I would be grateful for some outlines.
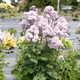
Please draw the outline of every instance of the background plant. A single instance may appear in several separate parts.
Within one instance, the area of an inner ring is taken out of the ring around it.
[[[65,49],[68,49],[72,47],[72,43],[69,39],[61,38],[62,44],[63,42],[63,47],[61,48]]]
[[[0,28],[0,80],[7,80],[5,78],[4,71],[2,70],[4,66],[5,66],[9,63],[5,62],[4,58],[5,58],[7,57],[3,54],[2,54],[4,49],[6,48],[2,45],[2,43],[5,39],[5,37],[4,37],[2,32]]]
[[[17,42],[18,48],[22,48],[22,45],[21,45],[24,41],[24,36],[23,36],[19,38]]]
[[[12,28],[10,28],[9,27],[8,32],[10,32],[11,36],[12,34],[16,35],[17,32],[16,29]]]
[[[73,19],[74,21],[78,21],[79,20],[78,17],[74,17]]]
[[[6,49],[14,48],[16,45],[16,37],[15,39],[14,35],[10,35],[10,33],[6,33],[4,34],[5,36],[5,41],[3,41],[3,45],[7,48]]]
[[[78,65],[78,59],[80,59],[80,56],[79,58],[78,54],[80,51],[80,50],[74,50],[71,48],[67,50],[66,55],[64,55],[64,60],[60,59],[58,61],[59,66],[58,64],[59,72],[59,74],[60,80],[79,80],[80,78],[79,73],[80,75],[80,65]]]
[[[80,24],[78,24],[78,27],[76,31],[76,34],[80,34]]]

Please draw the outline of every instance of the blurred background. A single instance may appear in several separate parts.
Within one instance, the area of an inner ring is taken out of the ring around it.
[[[33,5],[34,5],[42,12],[45,7],[49,5],[54,7],[55,10],[58,11],[59,15],[61,16],[65,16],[66,20],[68,17],[68,20],[72,20],[70,19],[74,20],[74,18],[78,18],[79,20],[80,16],[80,0],[0,0],[0,18],[2,18],[13,19],[11,18],[22,20],[22,18],[24,18],[23,12],[24,14],[25,11],[29,11],[29,8]]]

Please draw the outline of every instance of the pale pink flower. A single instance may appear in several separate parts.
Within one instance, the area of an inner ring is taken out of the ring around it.
[[[35,35],[32,40],[34,42],[36,42],[40,40],[39,36],[37,35]]]
[[[78,24],[78,28],[80,28],[80,24]]]
[[[61,55],[57,58],[60,59],[64,60],[64,59],[63,55]]]
[[[43,12],[43,13],[48,14],[52,12],[50,11],[54,11],[54,8],[51,6],[46,6],[46,7]]]

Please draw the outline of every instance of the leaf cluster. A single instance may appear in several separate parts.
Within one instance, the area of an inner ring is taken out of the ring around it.
[[[76,34],[80,34],[80,29],[78,28],[77,27]]]
[[[0,46],[0,80],[7,80],[5,78],[4,71],[2,70],[5,65],[6,67],[8,63],[6,61],[6,64],[4,58],[5,58],[7,57],[3,54],[1,54],[3,51],[4,47]]]
[[[58,62],[59,74],[60,80],[79,80],[80,78],[79,73],[80,75],[80,66],[79,68],[80,65],[78,65],[78,61],[80,58],[78,55],[78,54],[80,51],[80,50],[73,50],[72,48],[67,51],[65,57],[64,55],[64,60],[58,60]]]
[[[47,49],[43,48],[43,49],[40,48],[40,44],[38,42],[37,44],[30,42],[25,42],[25,40],[22,44],[22,47],[19,54],[17,56],[17,64],[15,65],[13,71],[12,69],[12,73],[17,77],[17,80],[23,80],[27,79],[28,80],[55,80],[57,77],[57,73],[55,68],[57,67],[53,64],[56,62],[55,59],[52,58],[56,56],[52,54],[54,53],[55,55],[55,51],[52,49],[50,50],[47,46]]]
[[[79,21],[78,17],[74,17],[73,20],[75,21]]]
[[[8,32],[10,32],[11,36],[13,33],[15,36],[17,32],[14,28],[10,28],[9,27]]]
[[[26,29],[25,29],[19,33],[21,34],[19,35],[24,36],[26,32]]]

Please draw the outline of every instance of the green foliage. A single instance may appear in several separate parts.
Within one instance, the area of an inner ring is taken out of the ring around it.
[[[2,15],[1,18],[5,18],[9,16],[6,15]]]
[[[8,32],[10,32],[11,36],[13,33],[15,36],[17,32],[14,28],[10,28],[9,27]]]
[[[26,29],[25,29],[19,33],[21,34],[19,35],[24,36],[26,32]]]
[[[76,34],[80,34],[80,28],[77,28],[76,33]]]
[[[12,74],[13,74],[18,78],[15,80],[26,80],[24,79],[31,80],[57,80],[55,79],[62,80],[79,80],[80,78],[79,73],[80,75],[80,69],[78,63],[78,61],[80,58],[78,55],[78,52],[80,52],[80,50],[73,50],[71,47],[68,51],[67,49],[66,55],[64,55],[64,60],[60,59],[57,59],[56,56],[58,52],[59,54],[60,55],[64,54],[64,52],[59,51],[59,53],[57,50],[49,49],[46,45],[46,47],[42,49],[41,50],[40,45],[39,43],[35,44],[31,42],[25,42],[24,40],[22,44],[21,42],[22,49],[21,47],[20,53],[16,55],[16,60],[17,64],[15,66],[14,64],[14,69],[12,70]]]
[[[78,17],[74,17],[73,19],[74,21],[78,21],[79,20]]]
[[[56,62],[55,59],[52,58],[56,55],[52,55],[56,53],[55,52],[52,48],[50,51],[48,47],[47,50],[45,48],[43,49],[40,48],[40,44],[39,43],[35,44],[31,42],[30,43],[28,42],[23,41],[25,42],[21,43],[22,48],[21,49],[20,53],[18,54],[16,60],[17,58],[17,64],[15,65],[13,71],[12,69],[12,73],[19,79],[16,80],[26,80],[24,79],[31,80],[53,80],[57,78],[57,73],[55,68],[57,67],[54,67],[54,63]]]
[[[80,7],[80,1],[78,4],[78,7]]]
[[[2,70],[4,66],[5,66],[9,63],[6,62],[6,64],[4,58],[5,58],[7,57],[3,54],[1,54],[3,51],[4,47],[0,46],[0,80],[7,80],[5,78],[4,71]]]
[[[70,5],[77,6],[78,4],[77,0],[62,0],[60,1],[61,5],[66,5],[66,6]]]
[[[63,49],[68,49],[72,47],[72,42],[68,39],[66,39],[62,38],[61,40],[63,44],[63,48],[62,46]]]
[[[34,5],[38,8],[41,8],[43,10],[45,7],[49,5],[54,7],[55,10],[57,10],[57,0],[29,0],[27,3],[27,7],[32,7],[30,6]]]
[[[24,40],[24,37],[20,37],[18,41],[17,42],[18,48],[22,48],[22,47],[21,43],[22,44]]]
[[[59,55],[65,54],[64,53],[60,51],[59,52],[56,50],[50,49],[48,48],[50,47],[46,46],[42,49],[41,47],[40,49],[40,45],[38,42],[37,44],[30,42],[25,42],[24,40],[22,44],[21,42],[21,47],[22,47],[19,54],[16,55],[16,60],[17,64],[15,66],[14,64],[14,69],[12,70],[12,74],[14,74],[17,78],[17,80],[26,80],[24,79],[31,80],[57,80],[55,79],[62,80],[76,80],[80,79],[79,75],[80,73],[80,69],[78,65],[77,66],[78,59],[80,59],[80,57],[78,55],[78,53],[80,50],[74,50],[71,48],[68,50],[67,51],[65,57],[64,55],[64,60],[58,59],[57,59],[58,57],[56,56],[58,52]]]
[[[78,59],[80,59],[79,55],[78,57],[78,52],[80,52],[80,50],[73,50],[72,48],[67,51],[65,57],[64,55],[64,60],[58,60],[59,62],[58,61],[59,65],[58,64],[59,68],[59,76],[61,79],[59,80],[79,80],[80,78],[79,73],[80,75],[80,65],[78,65]]]

